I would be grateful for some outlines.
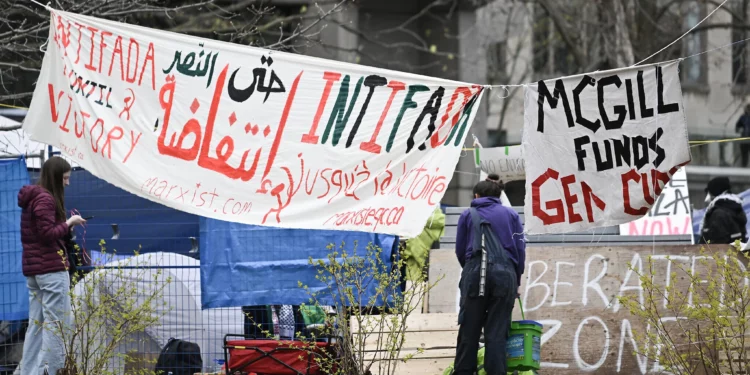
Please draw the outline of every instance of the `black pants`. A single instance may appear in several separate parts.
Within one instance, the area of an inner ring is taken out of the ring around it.
[[[459,327],[455,367],[455,375],[474,374],[477,368],[477,355],[482,328],[485,334],[485,357],[484,368],[488,375],[506,375],[506,345],[507,337],[510,326],[517,289],[516,273],[514,268],[509,261],[488,264],[486,280],[485,296],[478,297],[479,283],[479,269],[482,257],[473,257],[465,266],[462,272],[460,285],[461,297],[459,317]]]
[[[743,142],[740,146],[741,162],[742,167],[748,167],[748,163],[750,160],[750,143]]]

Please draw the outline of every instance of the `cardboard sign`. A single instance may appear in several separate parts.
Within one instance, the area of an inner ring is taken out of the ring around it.
[[[681,168],[673,176],[646,216],[626,224],[620,224],[620,235],[643,235],[648,236],[671,235],[692,235],[693,233],[687,177],[685,168]]]
[[[24,129],[36,140],[56,146],[91,173],[131,193],[185,212],[227,221],[290,228],[352,230],[416,236],[447,190],[484,88],[478,86],[203,39],[52,10],[49,43]]]
[[[475,153],[482,171],[488,174],[497,174],[503,182],[522,180],[526,179],[525,161],[523,155],[522,148],[519,144],[514,146],[509,146],[490,148],[475,148]]]
[[[593,73],[539,82],[525,88],[525,119],[523,141],[526,172],[525,228],[530,234],[563,233],[626,223],[646,215],[676,171],[691,160],[677,62]]]

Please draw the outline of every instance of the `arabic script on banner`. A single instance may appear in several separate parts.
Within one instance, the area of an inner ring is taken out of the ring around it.
[[[540,82],[526,87],[523,150],[526,161],[525,229],[532,234],[572,232],[597,227],[627,223],[646,215],[676,171],[691,160],[677,62],[586,74]]]
[[[483,91],[479,86],[201,39],[53,10],[48,47],[24,129],[39,141],[59,147],[65,154],[97,176],[129,192],[179,210],[228,221],[292,228],[356,230],[411,236],[418,234],[447,189]]]

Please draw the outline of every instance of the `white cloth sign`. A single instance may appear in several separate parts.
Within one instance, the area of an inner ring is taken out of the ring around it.
[[[620,235],[645,236],[676,235],[693,235],[691,208],[687,178],[685,168],[680,168],[673,176],[646,216],[626,224],[620,224]]]
[[[486,170],[482,168],[480,161],[480,157],[486,150],[490,150],[492,152],[496,148],[489,149],[483,148],[476,137],[474,137],[474,154],[475,166],[479,171],[479,181],[483,181],[487,179],[489,175]],[[506,194],[504,188],[499,198],[502,205],[508,207],[512,206]],[[503,179],[503,175],[499,174],[501,181],[506,182]],[[521,147],[519,146],[512,146],[515,147]],[[494,171],[489,173],[495,173]]]
[[[525,116],[523,144],[526,167],[525,229],[532,234],[563,233],[626,223],[646,215],[674,173],[691,160],[677,62],[592,73],[546,81],[527,86],[525,93]]]
[[[475,150],[478,155],[479,163],[481,170],[488,174],[497,174],[504,183],[512,181],[524,180],[526,178],[525,167],[525,162],[522,151],[522,148],[519,144],[514,146],[509,146],[489,148],[476,148]]]
[[[29,114],[23,127],[35,140],[54,145],[93,174],[129,192],[182,211],[228,221],[290,228],[354,230],[416,236],[447,190],[484,89],[479,86],[197,38],[53,10],[48,45]]]

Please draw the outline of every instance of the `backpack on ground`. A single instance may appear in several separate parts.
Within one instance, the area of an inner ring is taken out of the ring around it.
[[[174,375],[191,375],[202,372],[203,365],[201,355],[200,348],[198,344],[174,338],[170,338],[162,350],[156,362],[155,371],[157,375],[166,375],[171,372]]]

